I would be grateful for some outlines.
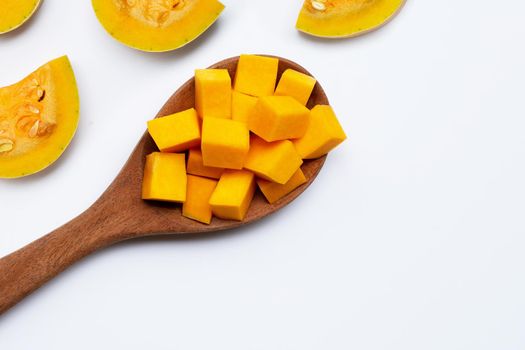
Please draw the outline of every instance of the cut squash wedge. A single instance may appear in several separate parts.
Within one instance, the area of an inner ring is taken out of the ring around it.
[[[11,31],[19,27],[27,21],[35,13],[39,6],[42,0],[2,0],[0,3],[0,34],[6,33]]]
[[[79,117],[79,99],[75,77],[68,58],[64,56],[47,63],[16,84],[0,88],[0,178],[14,178],[33,174],[45,168],[57,160],[69,144],[77,128]]]
[[[169,51],[182,47],[195,39],[207,30],[217,19],[224,8],[223,4],[216,0],[92,0],[92,4],[99,21],[110,35],[120,42],[130,47],[144,51],[155,52]]]
[[[305,0],[303,7],[299,15],[296,25],[298,30],[310,35],[328,38],[341,38],[358,36],[378,28],[385,24],[397,14],[403,6],[406,0]]]

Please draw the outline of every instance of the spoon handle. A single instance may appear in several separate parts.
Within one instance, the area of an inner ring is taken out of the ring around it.
[[[73,220],[43,237],[12,253],[0,259],[0,315],[74,263],[98,249],[105,247],[123,239],[121,232],[122,224],[111,211],[104,210],[101,206],[96,204]]]

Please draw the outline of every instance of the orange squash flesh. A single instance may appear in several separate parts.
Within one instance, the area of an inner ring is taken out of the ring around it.
[[[224,8],[223,4],[216,0],[92,0],[92,5],[99,21],[110,35],[120,42],[130,47],[144,51],[156,52],[169,51],[182,47],[195,39],[208,29],[217,19]]]
[[[47,63],[16,84],[0,89],[0,178],[14,178],[33,174],[45,168],[57,160],[69,144],[77,128],[79,116],[79,101],[77,87],[74,74],[68,58],[64,56]]]

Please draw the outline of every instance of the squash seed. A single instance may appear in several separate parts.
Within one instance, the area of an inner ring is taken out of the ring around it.
[[[31,113],[38,114],[40,113],[40,109],[34,106],[34,105],[30,105],[29,104],[28,109]]]
[[[5,138],[0,138],[0,153],[8,152],[12,150],[14,147],[14,143],[12,140]]]
[[[28,133],[28,136],[32,138],[36,137],[38,135],[40,120],[37,120],[30,129]]]
[[[311,3],[312,7],[316,10],[320,11],[324,11],[326,10],[326,6],[323,1],[317,0],[312,0]]]

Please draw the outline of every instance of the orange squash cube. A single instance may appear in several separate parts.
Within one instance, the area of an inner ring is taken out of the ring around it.
[[[203,122],[202,133],[202,140],[201,147],[204,166],[233,169],[242,169],[244,162],[250,146],[249,132],[245,124],[237,121],[225,119],[211,118],[205,118]]]
[[[326,154],[341,143],[346,139],[346,135],[337,118],[332,108],[328,105],[316,105],[311,111],[310,120],[310,124],[306,133],[303,137],[292,141],[297,151],[303,159],[313,159],[318,158]]]
[[[250,148],[244,167],[249,170],[254,172],[258,176],[264,179],[281,184],[286,184],[292,176],[300,167],[303,162],[301,158],[295,149],[292,142],[288,140],[278,141],[269,143],[257,137],[252,137]]]
[[[261,191],[270,204],[272,204],[290,193],[302,184],[306,183],[307,179],[301,169],[298,169],[290,179],[284,184],[280,184],[262,179],[258,179],[257,183]]]
[[[187,173],[189,174],[211,178],[216,179],[220,178],[224,170],[223,168],[220,168],[204,166],[201,149],[191,149],[189,152],[187,164]]]
[[[269,142],[288,139],[299,138],[305,134],[309,124],[310,116],[310,111],[296,100],[288,96],[269,96],[259,98],[253,112],[249,115],[248,124],[249,129],[257,135]]]
[[[185,154],[153,152],[147,156],[143,178],[142,193],[142,198],[146,200],[155,200],[173,202],[184,202],[186,198],[187,179],[185,167]]]
[[[316,83],[316,79],[310,76],[291,69],[287,69],[282,75],[280,79],[276,89],[274,93],[275,96],[290,96],[294,98],[303,105],[307,106],[306,105],[308,101]]]
[[[249,95],[247,95],[233,90],[232,95],[232,119],[238,121],[246,123],[248,122],[248,117],[253,110],[257,102],[257,98]]]
[[[227,69],[200,69],[195,71],[195,107],[199,116],[203,119],[210,117],[231,119],[231,93],[232,89],[231,84],[231,79]]]
[[[150,134],[160,151],[165,152],[181,152],[199,145],[201,134],[199,122],[195,109],[192,108],[181,112],[148,121],[147,126]]]
[[[213,214],[218,217],[223,219],[240,221],[244,219],[245,215],[249,208],[255,192],[255,178],[253,173],[245,170],[226,170],[221,177],[209,201]]]
[[[234,89],[239,92],[257,97],[262,96],[269,96],[273,95],[276,84],[279,60],[276,58],[253,55],[241,55],[238,64],[234,81]]]
[[[189,218],[206,224],[210,224],[212,217],[211,207],[209,203],[210,198],[217,185],[217,181],[207,178],[192,175],[188,175],[187,182],[187,195],[186,200],[183,204],[182,209],[182,215]]]

